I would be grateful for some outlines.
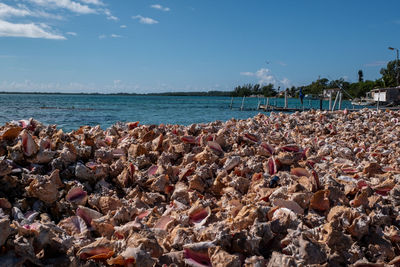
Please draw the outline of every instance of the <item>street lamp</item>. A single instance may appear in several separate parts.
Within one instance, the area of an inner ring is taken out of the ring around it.
[[[396,78],[397,86],[399,86],[399,79],[400,81],[399,77],[400,73],[399,60],[399,49],[397,48],[392,47],[388,47],[389,51],[390,50],[396,51]]]

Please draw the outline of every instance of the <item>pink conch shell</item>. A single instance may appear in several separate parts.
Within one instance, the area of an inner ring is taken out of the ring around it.
[[[135,121],[137,122],[131,122],[127,123],[127,125],[130,131],[131,130],[135,128],[139,125],[139,121]]]
[[[197,206],[199,207],[194,207],[190,209],[188,213],[190,222],[196,225],[200,226],[205,224],[208,218],[211,214],[211,211],[209,207],[204,208],[201,206]]]
[[[157,222],[154,226],[154,228],[158,229],[167,230],[168,226],[175,220],[172,217],[168,216],[162,216]]]
[[[12,127],[3,132],[0,136],[0,139],[7,140],[13,140],[18,137],[18,136],[22,130],[22,128],[17,126],[18,127]]]
[[[252,141],[256,143],[258,142],[258,137],[256,135],[249,133],[245,133],[244,136],[245,138]]]
[[[25,130],[20,134],[22,141],[22,146],[24,154],[29,157],[37,153],[38,149],[38,145],[35,142],[30,134]]]
[[[68,194],[66,195],[66,199],[70,202],[71,202],[75,203],[79,205],[83,205],[86,203],[87,199],[87,192],[85,191],[80,187],[73,187],[73,188],[69,190]]]
[[[218,154],[222,154],[224,152],[221,147],[217,142],[212,141],[208,141],[207,144],[207,145],[210,149]]]
[[[196,138],[192,136],[185,136],[181,137],[181,139],[184,143],[191,144],[196,144]]]
[[[150,167],[147,172],[148,174],[148,176],[153,176],[157,173],[158,169],[158,166],[156,165],[154,165]]]
[[[103,216],[102,214],[94,210],[83,206],[79,206],[76,211],[76,215],[80,217],[85,221],[88,226],[91,226],[92,222],[93,219],[97,219]]]
[[[110,245],[108,240],[104,238],[101,239],[96,241],[82,248],[78,251],[78,255],[80,259],[87,260],[85,259],[102,260],[107,259],[113,256],[114,252]]]
[[[216,246],[211,242],[201,242],[199,243],[195,243],[184,245],[184,254],[185,262],[188,266],[199,267],[210,267],[212,266],[211,261],[208,254],[208,248]]]
[[[274,175],[278,171],[278,167],[275,159],[273,158],[275,157],[270,157],[268,161],[268,171],[270,175]]]
[[[346,167],[348,168],[343,168],[341,169],[343,173],[348,174],[354,174],[358,172],[358,170],[354,168]]]
[[[73,234],[80,235],[84,235],[86,234],[88,230],[87,226],[85,222],[81,217],[77,216],[72,216],[62,220],[59,224],[59,226],[63,229],[70,235],[75,235]]]
[[[291,144],[290,145],[286,145],[279,148],[282,150],[288,152],[299,152],[301,150],[300,147],[296,146],[298,145]]]
[[[266,143],[261,143],[261,146],[266,150],[272,155],[275,153],[275,148],[272,146]]]
[[[279,199],[274,199],[273,203],[276,207],[277,206],[284,208],[287,208],[298,214],[304,215],[304,210],[294,201],[290,200],[286,200],[278,198]]]
[[[119,238],[123,239],[128,236],[131,231],[133,230],[137,231],[141,229],[143,225],[135,220],[133,221],[131,221],[123,225],[114,227],[115,233],[115,235]]]
[[[151,214],[152,210],[150,209],[148,210],[147,210],[143,212],[142,212],[139,214],[138,214],[137,218],[140,219],[142,219],[146,217]]]
[[[299,177],[303,176],[310,177],[310,174],[306,169],[302,168],[293,168],[290,173],[293,175],[295,175]]]

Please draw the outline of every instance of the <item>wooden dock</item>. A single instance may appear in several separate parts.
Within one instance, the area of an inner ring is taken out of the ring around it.
[[[258,98],[257,105],[255,108],[249,108],[251,109],[245,107],[245,101],[246,97],[243,97],[241,103],[239,110],[243,111],[256,110],[261,110],[267,112],[298,112],[314,110],[325,110],[329,111],[342,110],[342,93],[338,92],[336,96],[335,100],[332,104],[332,97],[329,98],[329,109],[323,109],[323,98],[319,99],[319,107],[311,107],[311,101],[307,108],[306,106],[288,107],[287,94],[285,96],[284,106],[277,106],[276,99],[275,100],[275,104],[273,105],[270,104],[270,98],[264,98],[264,104],[261,104],[261,98]],[[380,106],[378,100],[376,107],[368,106],[370,107],[362,107],[356,108],[354,104],[352,108],[346,108],[346,110],[350,112],[362,110],[362,109],[366,108],[378,110],[389,110],[396,111],[400,110],[400,106],[388,107],[384,106]],[[230,109],[235,109],[233,106],[234,98],[232,97],[230,104]]]
[[[268,112],[295,112],[299,111],[299,112],[312,110],[313,109],[315,110],[315,108],[293,108],[278,107],[270,105],[266,106],[267,105],[259,105],[259,110],[262,110]],[[400,107],[385,107],[383,106],[378,108],[380,110],[389,110],[396,111],[400,110]],[[355,111],[359,111],[363,108],[356,109],[358,108],[353,108],[355,109],[347,109],[347,111],[351,112]],[[372,109],[377,109],[375,108],[369,108]]]
[[[271,105],[259,105],[259,110],[263,110],[267,112],[275,111],[280,112],[290,112],[303,111],[307,111],[312,109],[310,108],[295,108],[283,107],[279,107]]]

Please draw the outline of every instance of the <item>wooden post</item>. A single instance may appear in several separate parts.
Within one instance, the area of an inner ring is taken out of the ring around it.
[[[343,95],[341,91],[339,95],[339,100],[338,109],[341,110],[342,102],[342,97]]]
[[[287,91],[288,90],[285,90],[284,97],[284,108],[287,109],[288,107]]]
[[[266,101],[266,105],[265,106],[267,111],[269,107],[269,96]]]
[[[258,102],[257,106],[257,110],[259,110],[260,106],[260,97],[258,96],[257,98]]]
[[[233,103],[233,96],[232,96],[230,105],[230,109],[232,109]]]
[[[243,96],[241,107],[241,112],[243,110],[244,104],[245,96]]]
[[[380,102],[379,104],[380,100],[380,90],[378,91],[378,95],[377,108],[377,112],[379,110],[379,106]]]
[[[320,102],[320,109],[322,112],[322,106],[323,100],[322,102],[322,98],[321,96],[319,100]]]
[[[332,91],[329,95],[329,109],[327,110],[331,111],[332,107]]]
[[[339,98],[340,91],[338,91],[336,95],[335,99],[332,109],[333,112],[335,110],[337,101]]]

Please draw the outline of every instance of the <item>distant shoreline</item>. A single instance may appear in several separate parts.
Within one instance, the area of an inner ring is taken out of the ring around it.
[[[82,95],[105,96],[231,96],[232,92],[230,91],[219,91],[199,92],[176,92],[154,93],[141,93],[143,94],[137,93],[82,93],[84,92],[78,93],[55,92],[8,92],[2,91],[0,94],[9,95],[13,94],[28,95],[28,94],[35,95]]]

